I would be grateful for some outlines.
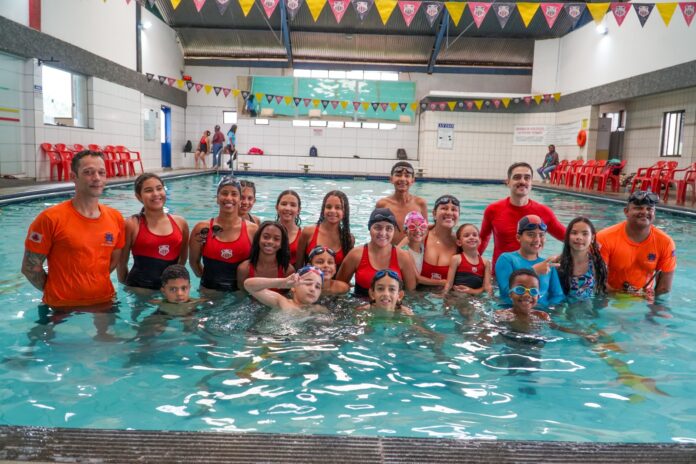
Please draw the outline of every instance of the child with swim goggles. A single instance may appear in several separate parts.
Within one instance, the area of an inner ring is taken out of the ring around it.
[[[335,295],[347,293],[350,289],[350,285],[345,282],[332,279],[336,274],[337,268],[335,258],[336,254],[332,249],[320,245],[312,249],[308,256],[309,264],[319,269],[323,272],[324,278],[322,289],[322,295]]]
[[[321,295],[324,276],[321,270],[313,266],[306,266],[286,278],[272,278],[256,277],[247,279],[244,283],[245,290],[264,305],[283,310],[308,310],[312,312],[326,312],[326,308],[315,304]],[[292,289],[291,296],[287,297],[271,290],[273,288]]]
[[[491,262],[483,257],[478,253],[478,248],[481,242],[478,228],[472,224],[463,224],[458,229],[456,233],[458,247],[462,250],[460,254],[455,255],[452,259],[448,273],[448,283],[444,290],[445,294],[451,289],[456,292],[474,295],[478,295],[485,291],[492,294],[491,277]]]
[[[404,285],[400,275],[391,269],[381,269],[375,273],[368,291],[370,303],[356,308],[359,310],[374,310],[392,313],[398,312],[405,315],[413,315],[412,310],[402,304],[404,293]]]
[[[428,231],[428,223],[426,218],[418,211],[412,211],[406,214],[404,222],[404,229],[406,233],[406,237],[400,242],[400,248],[408,252],[412,259],[416,269],[416,277],[418,285],[435,286],[443,286],[443,280],[439,279],[433,279],[421,275],[423,265],[424,247],[424,241]]]

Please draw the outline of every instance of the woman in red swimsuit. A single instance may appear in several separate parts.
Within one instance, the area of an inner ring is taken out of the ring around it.
[[[295,265],[297,256],[297,252],[300,235],[302,230],[300,226],[301,222],[300,216],[301,206],[301,201],[298,193],[293,190],[285,190],[279,194],[276,204],[276,210],[277,214],[276,221],[283,225],[286,229],[289,241],[290,259],[290,264]]]
[[[344,193],[338,190],[328,191],[323,200],[320,215],[317,225],[303,228],[299,240],[296,267],[301,267],[308,262],[307,256],[316,246],[321,245],[336,251],[336,266],[340,266],[343,259],[354,246],[354,237],[350,232],[349,209],[348,199]]]
[[[367,296],[374,275],[381,269],[390,269],[396,272],[403,281],[407,290],[413,290],[416,285],[416,273],[415,266],[407,252],[392,245],[392,239],[398,226],[394,215],[389,208],[377,208],[371,214],[368,224],[370,235],[370,242],[363,246],[355,248],[349,252],[335,279],[348,283],[355,274],[355,294],[359,296]]]
[[[442,287],[447,284],[449,266],[452,258],[457,252],[456,238],[452,232],[458,221],[460,210],[460,204],[458,199],[451,195],[443,195],[436,200],[433,210],[434,226],[429,230],[424,242],[424,256],[421,276],[436,280],[442,280]]]
[[[244,281],[248,278],[258,277],[277,278],[284,278],[294,273],[295,269],[290,263],[290,256],[287,232],[281,224],[271,221],[264,221],[254,236],[249,259],[241,263],[237,269],[237,279],[239,288],[243,288]]]
[[[220,180],[217,190],[217,203],[219,207],[218,216],[209,220],[197,223],[192,231],[189,243],[189,263],[195,274],[201,278],[201,288],[227,291],[234,291],[238,290],[237,279],[237,266],[250,257],[252,240],[258,226],[242,219],[239,215],[239,207],[241,200],[241,185],[235,177],[225,176]]]

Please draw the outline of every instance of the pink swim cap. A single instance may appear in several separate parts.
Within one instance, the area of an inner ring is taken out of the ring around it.
[[[423,223],[427,223],[427,220],[423,217],[421,213],[417,211],[410,211],[406,216],[404,222],[404,227],[407,228],[409,223],[414,223],[418,224]]]

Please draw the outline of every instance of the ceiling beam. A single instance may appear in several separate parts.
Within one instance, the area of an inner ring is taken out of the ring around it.
[[[280,10],[281,20],[281,29],[283,40],[287,54],[288,64],[291,68],[293,64],[292,50],[292,46],[290,40],[289,31],[289,27],[286,8],[286,0],[281,0]]]
[[[439,28],[434,46],[428,63],[427,71],[428,75],[433,73],[438,54],[439,54],[445,34],[447,29],[449,18],[449,14],[447,9],[443,7],[443,14],[441,22]]]

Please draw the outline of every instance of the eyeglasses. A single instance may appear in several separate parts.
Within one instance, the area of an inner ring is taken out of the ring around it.
[[[411,222],[405,226],[410,231],[423,230],[427,230],[428,226],[429,225],[425,222],[415,223],[416,222]]]
[[[455,197],[451,195],[443,195],[436,200],[434,207],[436,208],[441,205],[451,203],[457,207],[461,206],[459,200]]]
[[[510,293],[513,293],[520,296],[524,295],[526,293],[530,293],[528,294],[532,297],[537,297],[541,294],[540,293],[539,289],[534,287],[530,288],[529,288],[522,286],[516,286],[510,289]]]
[[[656,193],[649,191],[645,191],[641,190],[633,193],[629,196],[628,203],[632,203],[636,205],[643,205],[654,206],[659,203],[659,197]]]
[[[376,272],[373,278],[373,281],[376,281],[382,278],[386,275],[392,278],[401,282],[401,278],[397,272],[391,269],[383,269]]]
[[[324,279],[324,275],[322,271],[316,267],[314,266],[309,265],[301,268],[297,271],[298,275],[302,276],[308,273],[314,273],[320,276],[322,282],[322,284]]]
[[[311,250],[308,256],[308,260],[310,261],[316,256],[324,253],[325,252],[335,258],[336,254],[336,252],[331,249],[327,247],[321,246],[317,246]]]
[[[547,232],[547,225],[544,223],[538,223],[540,224],[532,223],[527,223],[522,227],[518,229],[518,233],[520,234],[525,231],[530,231],[537,230],[537,229],[543,232]]]
[[[215,235],[223,231],[223,228],[219,225],[213,225],[212,229],[213,233],[213,235]],[[210,230],[208,227],[205,227],[200,230],[199,235],[203,236],[207,236]]]
[[[401,175],[405,173],[412,175],[414,174],[414,169],[407,166],[396,167],[392,172],[392,175]]]

